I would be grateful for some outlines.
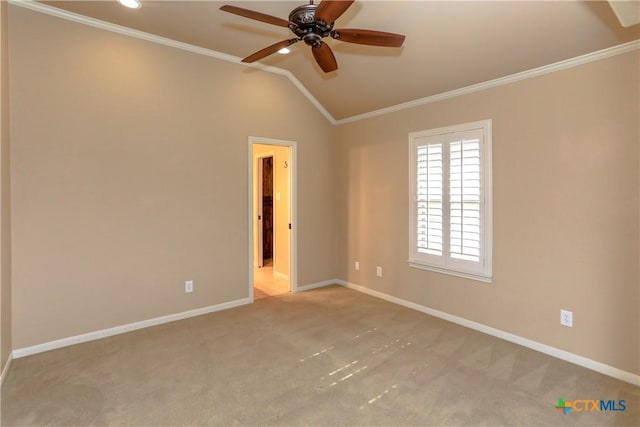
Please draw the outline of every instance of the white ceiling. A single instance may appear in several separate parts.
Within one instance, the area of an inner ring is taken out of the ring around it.
[[[361,0],[356,2],[336,21],[335,28],[364,28],[406,34],[404,46],[398,49],[359,45],[325,39],[334,52],[340,69],[325,75],[315,63],[309,47],[300,42],[292,47],[292,53],[286,56],[275,54],[263,59],[261,63],[290,71],[336,120],[453,90],[535,68],[639,39],[640,25],[623,28],[607,2],[551,1],[486,2],[482,1],[381,1]],[[288,29],[248,19],[218,10],[221,5],[229,4],[287,19],[289,12],[304,1],[144,1],[141,10],[126,9],[114,0],[106,1],[47,1],[43,3],[97,19],[214,50],[241,58],[276,42],[294,37]]]

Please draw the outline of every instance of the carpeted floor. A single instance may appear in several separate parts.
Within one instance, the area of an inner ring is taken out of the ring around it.
[[[338,286],[310,291],[267,298],[249,305],[14,360],[2,391],[2,426],[48,425],[67,426],[186,426],[276,425],[281,426],[448,426],[452,425],[527,426],[640,426],[640,388],[493,337]],[[626,400],[625,412],[561,412],[554,408],[561,396],[566,400],[585,399]]]

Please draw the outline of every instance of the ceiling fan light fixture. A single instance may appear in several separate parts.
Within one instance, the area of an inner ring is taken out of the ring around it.
[[[289,48],[285,47],[278,50],[279,55],[280,54],[285,55],[290,53],[292,51]]]
[[[295,34],[296,38],[287,39],[264,48],[242,59],[242,63],[251,63],[262,59],[277,52],[281,54],[289,54],[289,46],[300,41],[311,47],[312,54],[316,62],[325,73],[337,70],[337,63],[334,55],[328,44],[322,40],[326,37],[346,42],[367,45],[386,47],[401,47],[405,39],[404,35],[373,30],[363,29],[334,29],[334,22],[353,4],[355,0],[321,0],[318,6],[312,3],[296,7],[290,14],[287,20],[251,10],[229,5],[220,6],[220,10],[247,18],[282,27],[287,27]]]
[[[128,8],[135,9],[141,8],[141,2],[138,0],[118,0],[119,3],[124,6]]]

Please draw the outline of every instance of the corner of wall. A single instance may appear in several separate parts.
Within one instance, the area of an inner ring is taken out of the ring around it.
[[[3,378],[11,360],[12,341],[11,280],[11,233],[10,210],[10,199],[9,118],[8,110],[9,106],[8,85],[9,76],[8,69],[8,57],[7,2],[0,2],[0,368]]]

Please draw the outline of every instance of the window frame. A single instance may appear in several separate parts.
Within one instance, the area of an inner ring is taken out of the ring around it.
[[[492,206],[493,202],[492,179],[492,119],[478,121],[409,133],[409,234],[409,262],[410,267],[442,273],[489,283],[493,281],[492,270],[492,245],[493,239]],[[442,217],[443,221],[443,255],[418,254],[417,237],[417,173],[418,165],[417,153],[418,147],[439,143],[443,143],[442,152],[450,152],[451,141],[446,140],[453,134],[461,134],[478,131],[482,132],[482,139],[480,143],[480,172],[481,176],[480,189],[481,193],[480,212],[481,217],[480,234],[480,245],[481,261],[477,263],[472,261],[463,261],[452,258],[449,250],[450,240],[450,214],[449,210],[450,202],[449,174],[450,160],[448,153],[443,159]],[[440,138],[439,142],[435,142],[435,138]],[[432,142],[425,141],[432,138]],[[445,165],[445,158],[449,163]]]

